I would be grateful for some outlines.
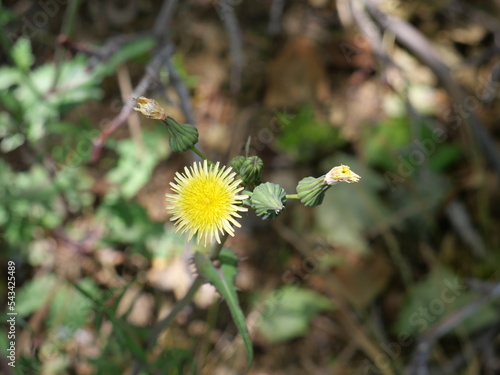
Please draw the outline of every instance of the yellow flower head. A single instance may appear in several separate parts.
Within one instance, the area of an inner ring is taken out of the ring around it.
[[[361,177],[355,173],[351,171],[349,167],[344,165],[340,165],[331,169],[324,177],[324,182],[329,185],[333,185],[342,182],[346,182],[350,183],[359,181]]]
[[[138,105],[138,107],[133,107],[134,110],[139,112],[148,118],[153,119],[157,119],[164,120],[167,116],[165,111],[158,103],[158,102],[153,99],[149,99],[144,97],[137,98],[133,98]]]
[[[183,174],[178,172],[174,178],[175,182],[169,183],[176,194],[167,194],[167,209],[171,211],[173,215],[171,219],[182,233],[188,232],[190,240],[196,233],[198,244],[202,240],[205,245],[214,238],[221,244],[220,234],[227,233],[234,237],[234,226],[242,227],[234,218],[242,218],[237,212],[246,212],[247,208],[239,206],[243,200],[249,196],[236,194],[244,188],[240,186],[240,181],[234,178],[236,174],[229,168],[223,167],[219,169],[219,162],[214,166],[209,166],[206,160],[202,162],[196,162],[189,169],[185,167]]]

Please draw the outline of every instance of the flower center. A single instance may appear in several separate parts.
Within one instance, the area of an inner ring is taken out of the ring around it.
[[[227,189],[226,185],[219,181],[210,178],[196,181],[194,179],[189,185],[185,186],[184,199],[184,206],[186,213],[192,221],[196,222],[203,226],[210,226],[217,223],[221,219],[226,218],[231,207],[231,192]]]

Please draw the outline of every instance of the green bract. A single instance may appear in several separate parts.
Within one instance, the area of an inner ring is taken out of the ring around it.
[[[314,207],[321,204],[323,200],[325,192],[330,186],[324,182],[324,176],[317,178],[311,177],[307,177],[298,182],[297,189],[297,194],[301,202],[306,206]]]
[[[246,159],[244,156],[240,155],[238,155],[231,160],[230,165],[233,169],[239,176],[240,173],[240,169],[242,165]]]
[[[179,123],[171,117],[166,117],[164,122],[167,126],[167,131],[169,135],[169,143],[172,151],[177,152],[182,152],[190,150],[198,141],[198,130],[193,125],[187,124],[181,124]]]
[[[265,220],[273,219],[281,214],[285,207],[287,201],[286,192],[281,186],[268,182],[261,184],[255,188],[250,199],[252,210],[253,208],[258,216]]]
[[[240,168],[240,175],[245,185],[250,186],[254,186],[260,184],[261,180],[261,175],[263,167],[263,160],[256,156],[252,156],[247,158],[242,164]]]

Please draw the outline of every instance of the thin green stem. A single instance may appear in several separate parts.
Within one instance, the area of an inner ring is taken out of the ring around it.
[[[158,322],[152,330],[148,338],[147,345],[148,350],[152,348],[155,344],[160,334],[192,300],[194,296],[198,290],[204,282],[202,278],[199,275],[193,282],[185,296],[179,301],[175,305],[169,314],[162,320]],[[140,372],[143,365],[140,361],[136,361],[131,375],[136,375]]]
[[[73,31],[81,0],[74,0],[69,3],[66,9],[65,14],[63,18],[63,24],[61,28],[61,34],[69,38],[71,37]],[[54,58],[55,72],[52,83],[51,90],[55,89],[59,80],[61,71],[61,62],[66,52],[64,48],[59,45],[56,45],[55,57]]]
[[[206,322],[207,328],[201,340],[199,350],[197,350],[197,355],[198,359],[194,361],[198,371],[192,374],[200,373],[210,349],[210,344],[211,342],[210,337],[216,325],[220,304],[220,299],[218,299],[208,309]]]
[[[148,340],[148,349],[155,343],[158,336],[164,328],[168,326],[171,322],[177,315],[180,312],[187,306],[203,283],[202,277],[198,276],[193,283],[184,297],[179,301],[177,303],[167,317],[165,317],[162,321],[158,322]],[[214,244],[210,252],[210,260],[216,260],[227,238],[227,234],[224,234],[220,244]]]
[[[298,195],[299,194],[287,194],[285,197],[288,199],[300,199]]]
[[[212,260],[216,260],[218,257],[224,245],[224,244],[228,237],[228,233],[224,233],[221,239],[221,243],[215,243],[212,248],[210,252],[209,258]]]
[[[214,163],[209,160],[208,159],[196,146],[194,146],[190,149],[201,158],[207,161],[209,165],[214,165]]]
[[[148,338],[147,343],[147,349],[151,349],[153,347],[162,331],[168,326],[169,326],[179,313],[191,302],[199,288],[203,285],[204,281],[202,277],[197,276],[184,297],[176,303],[174,307],[167,316],[156,324]],[[212,247],[209,256],[211,260],[217,259],[229,234],[225,233],[221,239],[221,243],[215,243]],[[143,365],[140,362],[136,362],[131,375],[138,375]]]
[[[202,278],[199,275],[193,282],[185,296],[179,301],[175,305],[171,311],[164,319],[157,323],[148,339],[147,348],[150,349],[155,344],[157,339],[160,334],[175,318],[192,300],[194,296],[198,290],[204,282]]]

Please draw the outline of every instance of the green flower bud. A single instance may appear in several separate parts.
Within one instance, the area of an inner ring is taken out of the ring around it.
[[[251,156],[246,159],[241,166],[239,171],[242,179],[245,185],[249,186],[253,186],[258,185],[261,181],[261,177],[263,166],[263,160],[256,156]]]
[[[298,182],[297,189],[297,194],[301,202],[306,206],[314,207],[321,204],[323,200],[326,190],[331,187],[324,181],[324,176],[317,178],[311,177],[307,177]]]
[[[240,155],[238,155],[231,160],[230,165],[233,169],[239,176],[240,173],[240,169],[242,165],[246,159],[244,156]]]
[[[177,152],[183,152],[191,149],[198,141],[198,130],[193,125],[187,124],[181,124],[179,123],[171,117],[167,116],[164,122],[167,126],[167,131],[169,135],[169,143],[172,151]]]
[[[285,207],[287,201],[286,192],[281,186],[268,182],[261,184],[255,188],[250,199],[251,207],[255,210],[256,214],[264,220],[273,219],[281,214]]]

